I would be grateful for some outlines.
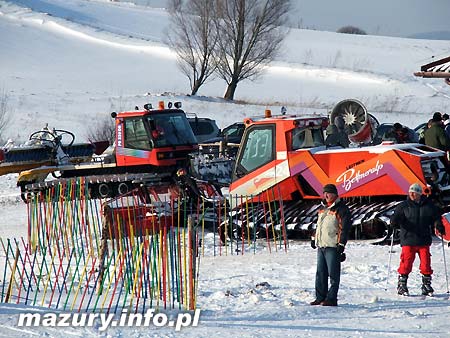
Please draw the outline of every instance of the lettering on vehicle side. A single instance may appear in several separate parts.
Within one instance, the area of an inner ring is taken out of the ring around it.
[[[366,161],[363,160],[361,160],[356,162],[352,164],[351,164],[346,167],[347,170],[353,168],[362,163]]]
[[[122,135],[122,123],[119,123],[117,126],[117,145],[118,147],[122,147],[123,146],[122,141],[123,140]]]
[[[371,168],[367,169],[366,171],[362,172],[358,169],[357,171],[353,168],[348,169],[337,178],[336,181],[338,183],[342,182],[343,188],[347,191],[351,190],[353,184],[357,184],[364,179],[370,180],[375,178],[370,176],[378,176],[380,171],[385,166],[378,161],[377,161],[375,165]]]

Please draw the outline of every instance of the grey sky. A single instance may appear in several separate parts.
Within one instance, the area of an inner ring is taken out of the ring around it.
[[[415,34],[436,31],[450,31],[450,0],[379,0],[375,1],[363,0],[293,0],[296,13],[294,20],[305,28],[311,28],[334,31],[343,26],[350,25],[356,26],[364,30],[369,34],[407,37]]]
[[[350,25],[356,26],[366,31],[368,34],[407,37],[417,34],[440,31],[447,31],[450,38],[450,0],[332,0],[292,0],[293,5],[292,18],[292,25],[296,27],[323,30],[335,31],[343,26]],[[122,0],[152,7],[165,7],[169,0]]]

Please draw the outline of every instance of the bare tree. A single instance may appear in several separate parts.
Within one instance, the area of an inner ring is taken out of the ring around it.
[[[216,0],[217,8],[216,26],[218,31],[219,41],[217,48],[218,73],[224,79],[228,85],[224,98],[229,100],[233,100],[238,83],[245,79],[256,79],[262,72],[263,66],[271,62],[276,55],[288,31],[281,27],[290,9],[290,0]]]
[[[170,0],[170,4],[169,9],[172,23],[168,38],[169,44],[175,51],[177,55],[178,63],[180,69],[189,79],[191,90],[191,95],[196,95],[199,89],[208,79],[214,72],[216,67],[214,61],[213,54],[217,41],[217,37],[213,17],[215,5],[214,1],[208,0]]]
[[[87,138],[92,142],[100,141],[104,141],[108,140],[113,145],[115,138],[115,125],[114,121],[108,113],[105,117],[96,120],[92,125],[90,124],[87,131]]]
[[[8,102],[9,97],[5,89],[0,89],[0,141],[3,141],[3,137],[4,133],[5,130],[11,121],[11,116],[9,111]]]

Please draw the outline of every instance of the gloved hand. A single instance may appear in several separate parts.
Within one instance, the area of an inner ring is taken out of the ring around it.
[[[440,222],[437,222],[435,226],[437,231],[442,235],[445,235],[445,229],[444,225]]]
[[[344,253],[345,247],[344,245],[340,244],[338,244],[337,247],[337,251],[338,255],[340,255]]]
[[[316,249],[316,245],[315,240],[316,239],[312,238],[310,244],[312,249]]]

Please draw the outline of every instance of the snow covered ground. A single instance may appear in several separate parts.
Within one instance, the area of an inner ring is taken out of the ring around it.
[[[12,138],[18,142],[24,141],[30,133],[48,123],[52,126],[73,131],[80,141],[85,140],[87,121],[94,121],[116,110],[128,109],[159,100],[182,101],[186,111],[213,118],[223,127],[247,116],[261,115],[266,107],[276,111],[285,105],[290,112],[316,111],[326,113],[341,99],[357,98],[382,122],[399,122],[412,127],[429,119],[435,110],[450,113],[450,90],[441,79],[416,79],[412,74],[433,57],[439,58],[449,56],[449,42],[366,36],[343,35],[334,33],[292,29],[277,59],[256,82],[240,82],[236,95],[237,104],[226,102],[220,98],[225,90],[225,83],[216,79],[202,87],[199,97],[187,97],[188,82],[176,68],[175,58],[164,42],[168,19],[164,9],[144,8],[126,3],[74,0],[15,0],[0,2],[0,88],[7,92],[13,120],[1,138]],[[307,304],[314,298],[315,252],[307,243],[292,242],[287,253],[282,250],[269,254],[263,243],[259,243],[256,254],[213,256],[210,242],[201,263],[198,305],[202,311],[199,326],[176,332],[169,328],[112,328],[102,334],[97,328],[20,328],[16,326],[18,313],[32,310],[23,306],[3,303],[0,307],[0,336],[62,336],[191,337],[240,336],[247,337],[449,337],[450,329],[447,321],[450,314],[448,287],[443,253],[449,255],[450,251],[437,240],[432,245],[435,297],[423,299],[419,295],[420,283],[417,263],[409,280],[412,297],[397,297],[395,290],[400,249],[395,245],[389,272],[389,247],[349,243],[347,250],[347,260],[344,264],[338,308],[311,307]],[[15,183],[16,175],[0,176],[0,237],[17,238],[26,235],[26,208],[20,201]]]

